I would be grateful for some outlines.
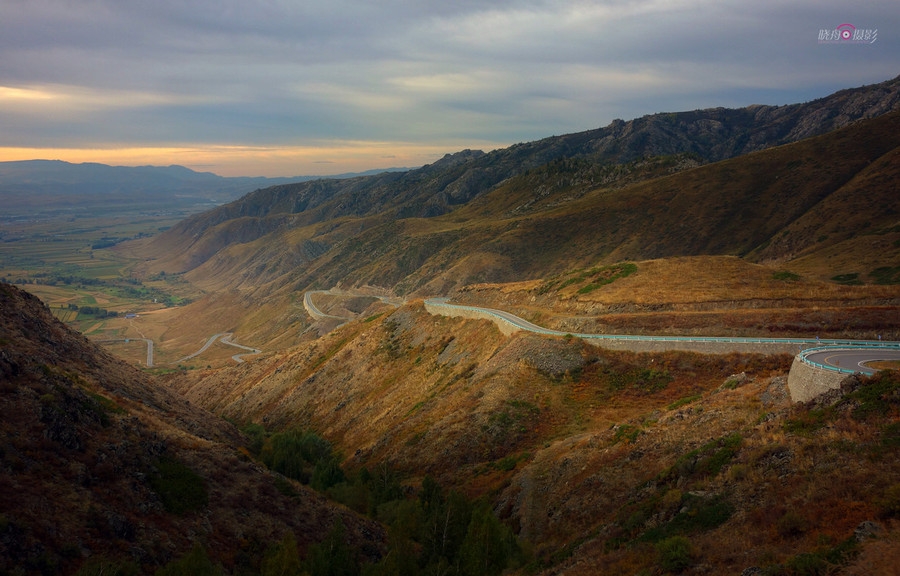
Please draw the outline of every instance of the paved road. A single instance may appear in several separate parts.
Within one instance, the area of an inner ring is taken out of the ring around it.
[[[231,341],[232,333],[228,333],[222,337],[220,341],[224,344],[243,349],[249,352],[233,355],[232,358],[238,363],[243,363],[244,361],[242,357],[248,355],[261,354],[262,351],[254,348],[238,344]]]
[[[900,349],[872,349],[842,349],[824,350],[807,353],[804,357],[811,362],[842,369],[869,374],[874,374],[876,370],[866,365],[870,363],[887,360],[900,361]]]
[[[349,297],[355,297],[360,296],[376,298],[384,303],[397,307],[405,303],[404,299],[396,297],[374,295],[361,291],[352,290],[348,291],[344,291],[334,289],[330,290],[319,290],[309,291],[304,294],[304,307],[311,317],[315,320],[331,319],[342,320],[347,323],[356,316],[347,317],[332,315],[323,312],[313,303],[312,295],[317,294],[324,294]]]
[[[477,312],[507,322],[519,329],[546,335],[563,336],[569,335],[589,340],[657,342],[683,343],[688,342],[701,342],[713,344],[732,344],[757,345],[786,344],[809,348],[821,346],[837,346],[850,347],[854,349],[838,351],[821,351],[827,361],[814,360],[818,363],[835,368],[840,368],[868,373],[875,373],[873,369],[865,367],[865,363],[883,360],[900,360],[900,342],[837,340],[830,340],[814,338],[704,337],[652,336],[569,333],[543,328],[507,312],[501,310],[454,304],[448,303],[447,298],[431,298],[425,302],[435,305]],[[809,354],[808,359],[812,359],[813,354]]]
[[[316,320],[329,319],[335,319],[349,321],[351,318],[344,317],[327,314],[318,309],[312,299],[312,294],[331,294],[331,291],[319,290],[314,291],[309,291],[304,294],[304,307],[310,315],[312,317]]]
[[[176,361],[175,363],[179,363],[193,358],[201,354],[207,350],[211,346],[221,337],[226,335],[230,335],[230,333],[218,333],[211,336],[206,342],[199,350]]]
[[[250,352],[233,355],[232,359],[239,363],[245,362],[242,357],[248,355],[259,354],[263,351],[254,348],[238,344],[230,340],[234,333],[218,333],[211,336],[201,348],[197,351],[174,362],[179,363],[197,356],[204,352],[218,340],[227,345],[250,351]]]

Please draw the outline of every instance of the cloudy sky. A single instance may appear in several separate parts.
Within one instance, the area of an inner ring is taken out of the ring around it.
[[[286,176],[337,173],[393,166],[416,167],[463,148],[491,149],[549,136],[604,126],[616,118],[629,119],[654,112],[808,101],[845,88],[884,81],[900,74],[900,9],[896,0],[599,0],[593,1],[509,0],[0,0],[0,160],[42,158],[122,164],[179,164],[224,175]],[[820,34],[846,23],[878,33],[874,43],[819,43]]]

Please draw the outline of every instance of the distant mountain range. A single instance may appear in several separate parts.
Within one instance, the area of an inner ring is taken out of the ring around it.
[[[0,162],[0,196],[6,217],[25,216],[53,213],[95,213],[99,210],[111,212],[121,209],[172,210],[195,212],[231,201],[253,190],[282,184],[329,178],[343,178],[380,173],[385,170],[329,176],[301,176],[286,178],[246,177],[224,177],[208,172],[199,172],[177,165],[165,167],[149,166],[129,167],[90,163],[74,164],[57,160],[30,160],[26,161]],[[387,170],[406,170],[394,168]]]
[[[897,210],[896,157],[900,134],[900,90],[900,77],[880,84],[847,90],[804,104],[654,114],[627,122],[615,121],[605,128],[524,143],[489,153],[465,150],[409,172],[281,185],[258,190],[219,208],[188,218],[140,248],[154,270],[194,273],[205,281],[247,288],[280,285],[302,288],[367,283],[406,291],[440,292],[469,282],[523,280],[603,261],[708,254],[733,254],[757,260],[789,260],[889,226]],[[861,205],[874,207],[869,217],[859,217]],[[889,252],[877,257],[892,261]]]

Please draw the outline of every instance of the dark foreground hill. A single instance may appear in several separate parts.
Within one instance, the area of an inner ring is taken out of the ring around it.
[[[159,386],[154,379],[118,361],[56,321],[34,296],[0,283],[0,574],[71,574],[83,568],[85,574],[150,573],[185,556],[196,546],[191,560],[221,565],[229,573],[258,573],[266,554],[292,535],[301,556],[323,539],[337,522],[342,524],[352,547],[377,558],[384,534],[377,525],[331,503],[307,488],[275,476],[238,451],[244,440],[232,425]]]

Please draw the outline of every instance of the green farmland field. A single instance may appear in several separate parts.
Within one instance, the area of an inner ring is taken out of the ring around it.
[[[143,312],[188,302],[187,285],[175,275],[145,282],[132,278],[131,270],[135,263],[117,254],[112,248],[117,242],[154,235],[180,220],[181,216],[118,215],[110,218],[49,218],[33,221],[0,219],[0,281],[16,284],[39,297],[57,318],[87,335],[113,338],[118,337],[126,313]]]

